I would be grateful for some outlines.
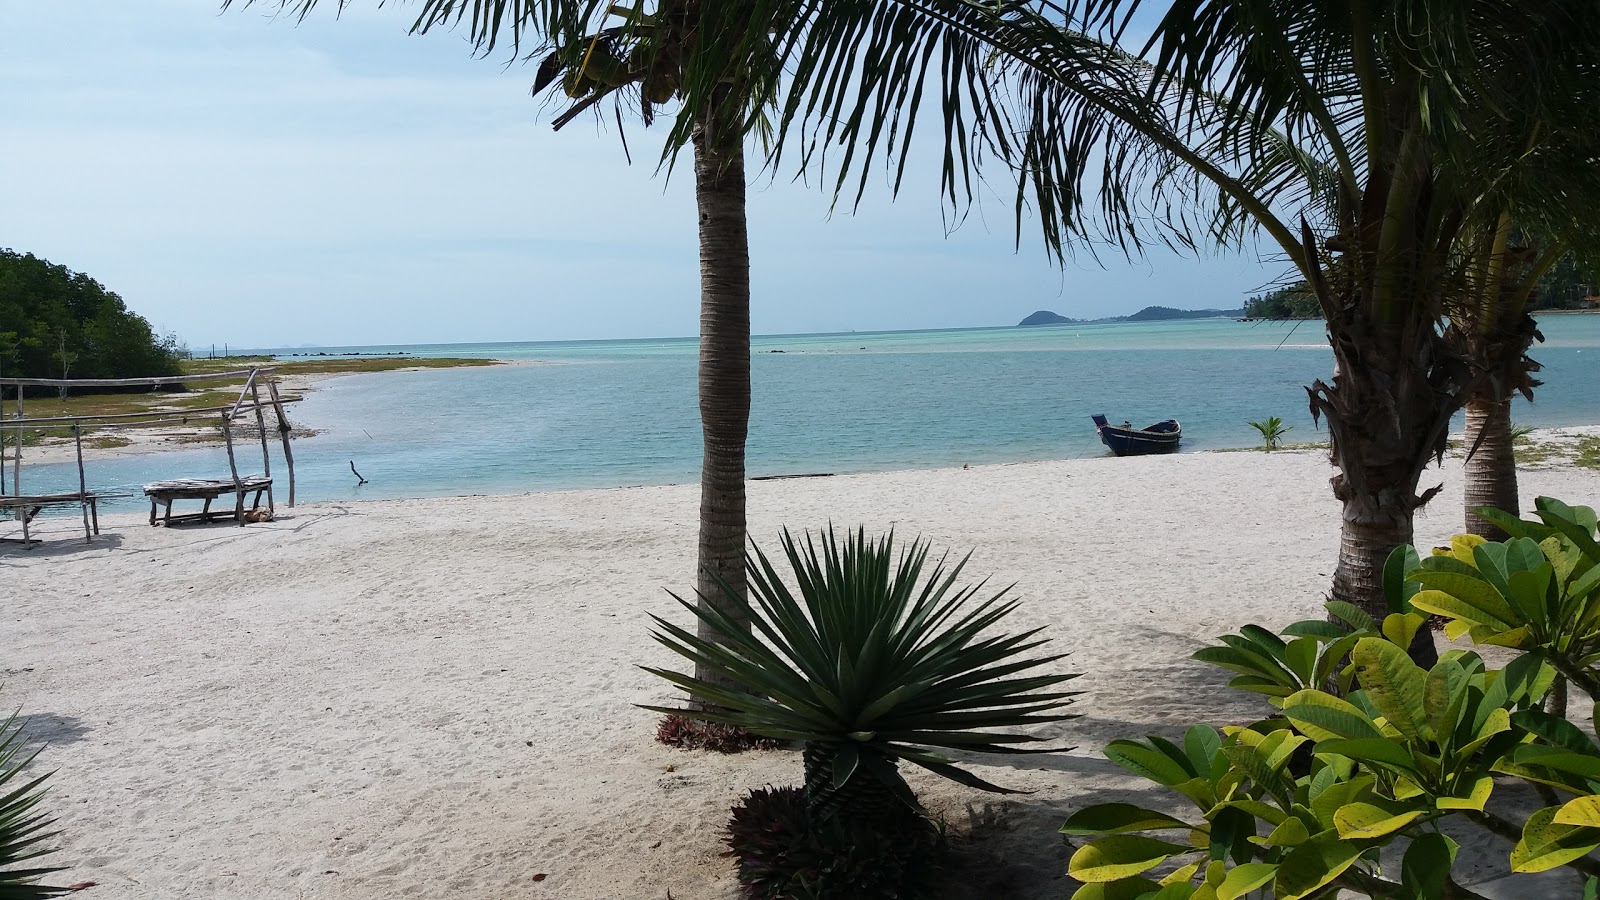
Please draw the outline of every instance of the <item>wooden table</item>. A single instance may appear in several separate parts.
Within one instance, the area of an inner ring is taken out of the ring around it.
[[[157,505],[164,507],[163,524],[168,525],[191,521],[208,522],[218,518],[231,517],[240,524],[244,524],[246,494],[254,494],[250,512],[259,509],[262,495],[272,486],[272,479],[264,476],[252,476],[235,481],[231,479],[182,479],[152,483],[144,485],[144,493],[151,501],[149,523],[153,526],[157,524]],[[171,509],[174,500],[197,499],[205,501],[201,512],[173,515]],[[236,506],[230,511],[224,510],[212,511],[210,507],[214,500],[225,494],[236,494]]]
[[[53,506],[80,506],[86,510],[85,523],[85,538],[99,534],[96,495],[91,492],[14,496],[0,495],[0,510],[19,510],[23,529],[22,544],[34,543],[28,527],[32,520],[43,508]],[[0,540],[15,541],[14,537]]]

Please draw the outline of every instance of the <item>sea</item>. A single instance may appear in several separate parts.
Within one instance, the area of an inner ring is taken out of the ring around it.
[[[747,454],[750,476],[849,473],[1105,456],[1089,417],[1096,412],[1140,426],[1171,417],[1182,421],[1184,452],[1256,446],[1260,439],[1248,422],[1276,415],[1293,427],[1288,443],[1327,440],[1309,415],[1305,386],[1331,375],[1332,357],[1320,322],[1201,320],[887,332],[757,336],[752,342],[752,411]],[[329,501],[521,492],[694,482],[700,467],[695,338],[633,340],[328,347],[310,353],[404,353],[422,357],[480,357],[517,361],[519,365],[379,373],[326,379],[290,410],[293,421],[319,433],[294,444],[299,501]],[[1534,402],[1516,401],[1516,423],[1540,427],[1600,423],[1600,315],[1541,317],[1545,340],[1532,354],[1544,367]],[[87,480],[112,509],[142,507],[139,489],[145,482],[183,477],[227,477],[227,459],[219,446],[90,461]],[[27,491],[76,490],[74,465],[25,465]],[[240,443],[241,474],[260,471],[259,447]],[[273,475],[283,475],[281,450],[273,444]],[[266,350],[291,359],[307,350]]]

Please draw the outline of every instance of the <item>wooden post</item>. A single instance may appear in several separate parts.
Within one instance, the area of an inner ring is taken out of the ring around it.
[[[258,389],[252,376],[250,387],[255,416],[260,434],[260,440],[263,457],[263,476],[269,480],[267,491],[269,510],[269,515],[275,514],[275,509],[271,484],[270,457],[263,413]]]
[[[274,406],[284,453],[289,483],[288,506],[293,509],[295,502],[295,482],[294,467],[290,442],[291,427],[283,410],[282,402],[278,392],[276,381],[268,380],[268,387]]]
[[[243,484],[239,476],[235,456],[229,416],[224,414],[221,420],[221,427],[223,434],[231,473],[236,489],[236,502],[235,517],[237,522],[242,527],[244,523],[242,514],[244,494]]]
[[[85,543],[92,543],[89,516],[89,504],[86,485],[86,477],[82,450],[81,427],[78,423],[74,423],[72,427],[74,436],[77,462],[80,485],[79,498],[85,533]]]
[[[21,496],[20,479],[20,466],[24,437],[24,426],[18,424],[16,433],[17,437],[13,460],[13,469],[12,488],[15,496]],[[23,403],[23,386],[19,384],[17,388],[16,406],[19,419],[24,418]],[[26,538],[26,521],[24,521],[25,540]],[[0,403],[2,409],[4,403]]]

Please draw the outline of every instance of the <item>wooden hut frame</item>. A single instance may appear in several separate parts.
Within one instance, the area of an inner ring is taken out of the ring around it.
[[[272,407],[283,448],[288,480],[288,506],[295,506],[295,474],[290,442],[292,428],[283,410],[285,404],[299,401],[301,397],[280,397],[275,380],[266,381],[270,399],[264,402],[260,395],[261,367],[232,372],[160,378],[100,379],[46,379],[0,378],[0,471],[4,468],[6,446],[13,445],[10,491],[0,473],[0,511],[13,509],[22,521],[22,544],[31,545],[30,522],[45,507],[78,505],[82,513],[86,543],[99,533],[97,496],[88,489],[82,444],[83,429],[119,429],[191,421],[217,414],[229,462],[231,485],[220,481],[218,491],[236,494],[234,517],[242,526],[244,501],[248,493],[266,490],[269,512],[276,512],[271,489],[271,466],[264,408]],[[99,387],[158,386],[179,383],[240,379],[247,379],[237,399],[230,405],[185,410],[28,418],[25,413],[24,398],[26,387]],[[73,435],[79,480],[78,492],[43,495],[23,495],[21,488],[21,459],[26,431],[70,426]],[[241,415],[253,415],[260,432],[263,467],[263,478],[240,478],[231,426]],[[15,418],[4,419],[4,395],[6,387],[15,387]],[[167,522],[190,517],[171,517],[170,497],[167,501]],[[4,437],[9,429],[14,435],[13,442]],[[186,484],[191,490],[198,481],[191,480]],[[202,518],[209,517],[209,500]]]

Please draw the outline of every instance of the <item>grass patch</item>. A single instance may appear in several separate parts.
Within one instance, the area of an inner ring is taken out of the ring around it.
[[[117,434],[108,434],[87,437],[84,442],[85,446],[94,449],[112,449],[129,446],[133,441],[125,436]]]
[[[1573,462],[1577,466],[1592,469],[1600,469],[1600,436],[1581,437],[1577,443],[1577,455]]]
[[[377,357],[373,358],[351,358],[300,360],[276,363],[272,369],[279,374],[323,374],[379,372],[415,368],[446,368],[488,366],[500,364],[498,360],[478,358],[427,358],[405,357]]]

